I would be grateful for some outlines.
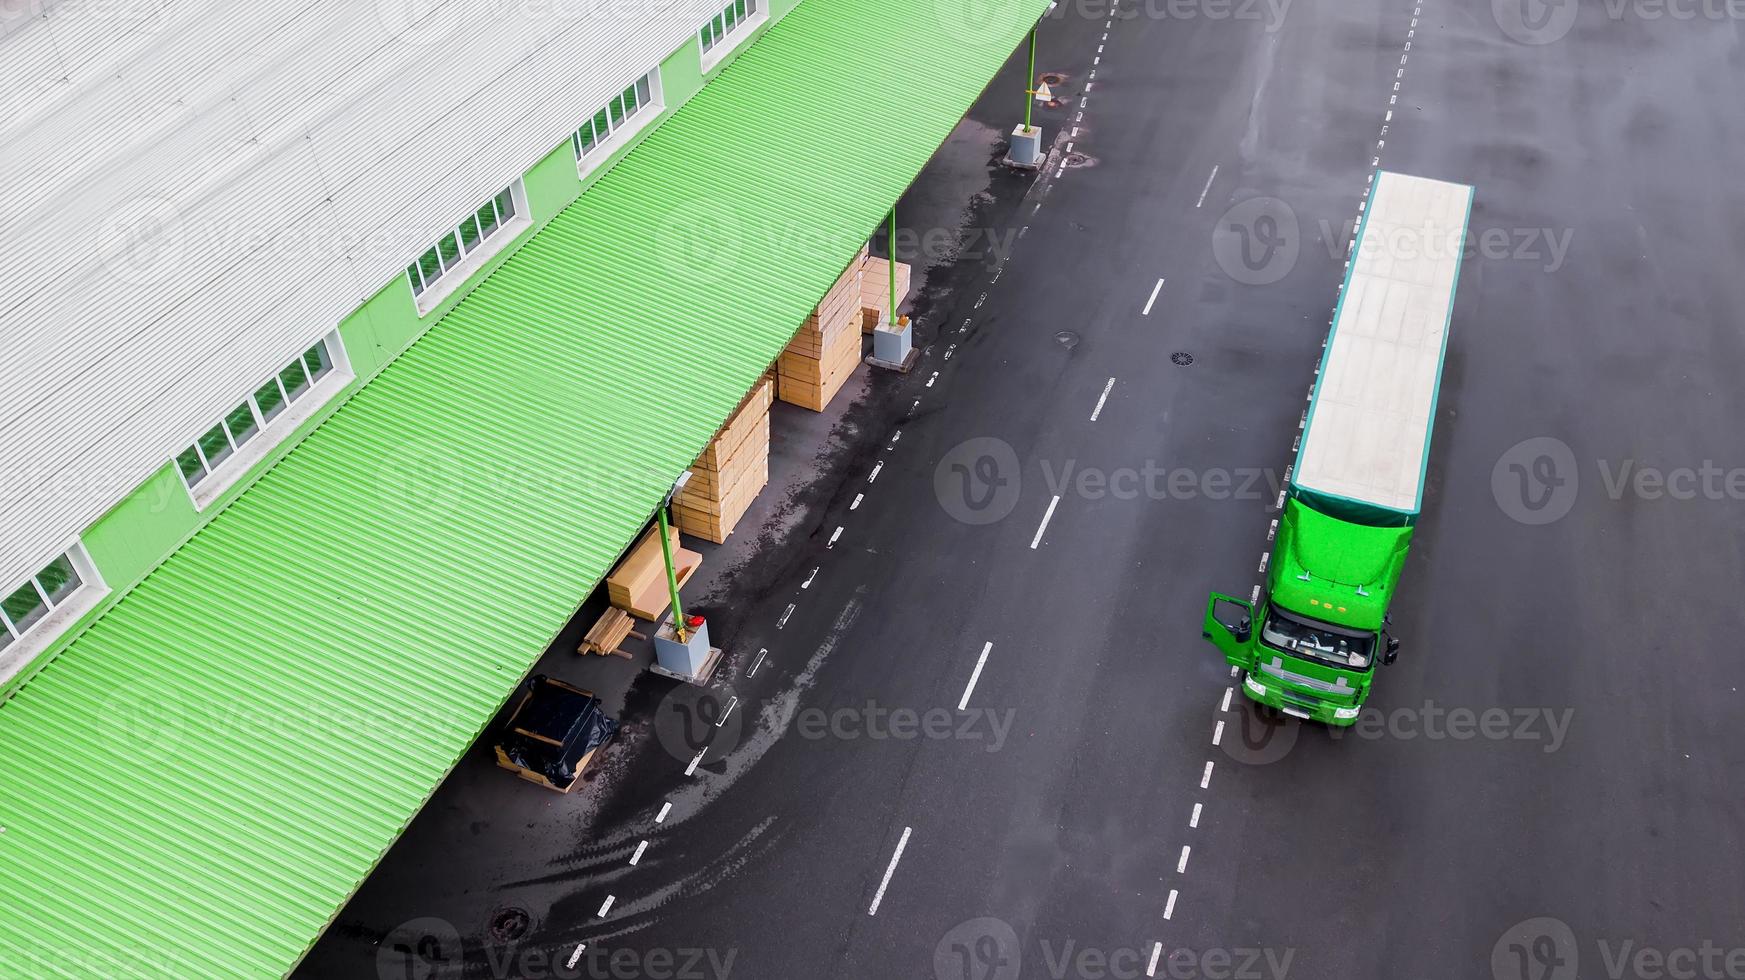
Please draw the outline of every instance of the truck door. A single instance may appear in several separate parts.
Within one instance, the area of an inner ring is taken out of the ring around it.
[[[1215,592],[1210,594],[1202,628],[1202,636],[1223,653],[1227,662],[1245,669],[1252,669],[1254,659],[1252,653],[1253,605],[1245,600]]]

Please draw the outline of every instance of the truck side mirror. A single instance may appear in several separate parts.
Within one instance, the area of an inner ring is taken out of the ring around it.
[[[1251,637],[1252,629],[1251,619],[1247,616],[1243,616],[1237,623],[1229,627],[1232,633],[1239,641],[1244,643],[1248,642]]]
[[[1383,665],[1392,665],[1397,659],[1400,646],[1400,641],[1396,638],[1384,633],[1385,649],[1383,660]]]

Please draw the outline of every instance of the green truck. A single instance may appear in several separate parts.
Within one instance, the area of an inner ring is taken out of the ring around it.
[[[1389,606],[1406,560],[1421,504],[1435,409],[1473,193],[1471,186],[1377,171],[1306,416],[1268,560],[1264,585],[1248,600],[1213,592],[1207,606],[1202,632],[1242,674],[1246,696],[1295,717],[1340,726],[1353,725],[1372,686],[1377,665],[1393,663],[1399,643],[1387,633]]]

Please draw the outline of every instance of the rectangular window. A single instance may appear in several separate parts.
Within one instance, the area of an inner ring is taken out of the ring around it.
[[[745,25],[758,11],[756,0],[733,0],[707,23],[698,33],[703,52],[707,54],[723,40]]]
[[[246,402],[233,410],[224,420],[234,446],[239,448],[257,433],[259,428],[249,402]]]
[[[190,491],[223,469],[223,465],[240,449],[263,431],[271,431],[288,406],[333,372],[335,365],[335,349],[328,344],[338,343],[337,334],[331,334],[303,352],[260,386],[241,404],[235,407],[176,457],[176,465]]]
[[[286,401],[276,377],[263,384],[254,394],[255,403],[259,407],[263,422],[269,423],[284,409]]]
[[[621,92],[613,97],[589,119],[583,122],[573,135],[572,145],[579,160],[597,152],[601,147],[609,145],[612,137],[645,111],[659,108],[655,105],[657,87],[656,72],[652,71],[636,79]]]
[[[197,440],[196,446],[202,454],[208,469],[214,469],[223,463],[231,454],[233,449],[221,423],[214,426]]]
[[[407,278],[415,297],[421,296],[463,263],[463,259],[473,253],[516,213],[514,185],[500,192],[461,220],[407,268]],[[292,385],[286,380],[286,396],[294,398],[290,390]]]
[[[78,568],[83,560],[81,548],[75,544],[74,549],[57,557],[33,576],[0,597],[0,651],[21,639],[53,611],[65,605],[77,595],[86,583]]]
[[[207,475],[207,471],[205,467],[200,454],[196,448],[190,447],[180,454],[177,458],[178,467],[186,483],[191,487],[195,485]]]
[[[287,365],[279,374],[278,379],[289,401],[295,401],[308,386],[307,378],[300,360]]]

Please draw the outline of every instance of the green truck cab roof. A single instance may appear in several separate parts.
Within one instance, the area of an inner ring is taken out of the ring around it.
[[[1413,533],[1412,527],[1357,524],[1321,513],[1295,495],[1288,498],[1279,525],[1269,584],[1271,602],[1304,616],[1355,629],[1379,630],[1397,585]]]

